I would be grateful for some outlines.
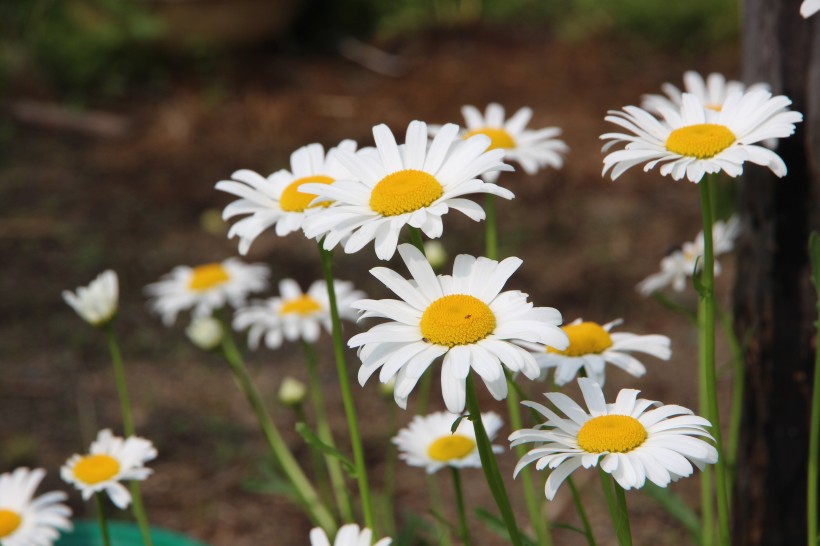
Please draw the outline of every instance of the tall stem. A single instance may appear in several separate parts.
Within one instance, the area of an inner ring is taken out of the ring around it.
[[[223,355],[229,366],[240,389],[246,397],[256,416],[263,434],[276,460],[294,488],[301,503],[308,513],[309,517],[329,534],[335,533],[337,526],[333,517],[329,511],[324,505],[285,443],[265,406],[248,373],[241,356],[230,335],[230,331],[226,326],[221,345]]]
[[[596,546],[596,544],[592,528],[585,510],[583,506],[583,502],[571,476],[566,479],[568,485],[570,488],[576,510],[582,523],[585,536],[587,537],[588,546]]]
[[[422,254],[426,254],[425,250],[422,236],[420,230],[411,226],[408,226],[408,230],[410,235],[411,242]]]
[[[618,541],[620,546],[632,546],[632,541],[627,509],[624,492],[623,488],[612,478],[604,470],[599,467],[599,475],[606,502],[609,510]]]
[[[102,541],[104,546],[111,546],[109,531],[105,511],[104,501],[100,492],[95,492],[95,500],[97,509],[98,523],[99,523]]]
[[[515,518],[498,466],[491,444],[483,424],[478,400],[472,373],[468,373],[466,380],[466,404],[472,420],[476,438],[477,447],[485,476],[492,493],[509,533],[512,544],[516,546],[521,546],[522,544]]]
[[[463,546],[471,546],[471,543],[465,507],[461,482],[460,470],[455,467],[450,467],[452,476],[459,520],[459,528]]]
[[[815,361],[811,410],[808,459],[807,480],[807,530],[809,546],[817,546],[820,542],[818,535],[818,463],[820,463],[820,317],[816,323],[817,331]],[[818,293],[817,311],[820,316],[820,237],[817,232],[812,232],[810,239],[810,252],[812,267],[812,281]]]
[[[723,312],[718,309],[719,319],[729,347],[732,363],[733,377],[731,411],[727,444],[727,453],[728,479],[727,490],[731,502],[731,494],[736,477],[736,464],[745,389],[745,367],[743,357],[743,349],[740,342],[734,332],[732,314]]]
[[[717,506],[718,508],[718,528],[721,546],[730,545],[729,516],[730,518],[726,478],[726,466],[724,456],[717,394],[715,360],[715,313],[714,280],[713,225],[713,217],[710,188],[711,176],[705,176],[699,184],[700,188],[704,246],[703,266],[700,277],[701,287],[698,322],[700,330],[701,354],[701,366],[705,383],[712,433],[714,437],[718,454],[718,460],[715,466]]]
[[[316,351],[312,344],[303,340],[302,343],[308,370],[308,379],[312,402],[314,407],[318,437],[324,443],[335,448],[335,444],[329,423],[318,369]],[[340,461],[332,455],[325,455],[324,458],[337,506],[343,521],[349,523],[354,521],[353,510],[349,496],[346,490],[345,480]]]
[[[345,347],[342,338],[341,325],[336,298],[332,267],[332,259],[331,252],[324,249],[322,240],[318,244],[321,259],[322,267],[326,282],[332,323],[332,330],[334,350],[340,388],[346,415],[353,454],[365,526],[375,531],[375,523],[372,503],[358,423],[349,380],[345,356]]]
[[[117,388],[120,402],[124,433],[127,438],[136,434],[133,419],[125,372],[118,341],[111,321],[104,328],[112,361]],[[144,546],[153,546],[148,520],[141,492],[141,487],[138,481],[133,480],[128,484],[132,497],[132,512],[138,525]]]
[[[428,493],[433,513],[437,516],[434,523],[437,530],[436,544],[443,546],[452,546],[453,542],[451,536],[451,528],[443,521],[444,505],[438,481],[435,476],[431,474],[426,474],[426,481],[428,489]]]
[[[485,246],[486,244],[485,256],[493,260],[497,259],[498,252],[497,235],[496,210],[496,201],[495,196],[491,194],[487,194],[485,200],[485,206],[486,218],[485,223],[486,235]]]

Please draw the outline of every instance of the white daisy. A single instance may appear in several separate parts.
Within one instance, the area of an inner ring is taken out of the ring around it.
[[[401,429],[391,441],[397,446],[400,458],[410,466],[425,467],[428,474],[432,474],[447,466],[458,468],[481,468],[481,462],[477,446],[473,424],[466,418],[462,419],[455,432],[450,431],[459,415],[446,412],[437,412],[424,416],[416,415],[407,427]],[[489,439],[493,440],[503,423],[500,417],[492,412],[482,413],[481,417]],[[502,446],[493,446],[493,451],[497,453],[503,452]]]
[[[343,546],[371,546],[372,540],[372,531],[367,528],[360,528],[355,524],[346,524],[341,527],[337,533],[335,539],[332,544],[323,529],[317,527],[311,530],[310,535],[311,546]],[[383,538],[372,546],[389,546],[392,542],[392,538]]]
[[[605,364],[609,363],[622,369],[634,377],[642,377],[646,372],[645,366],[629,353],[641,352],[666,361],[671,357],[670,340],[666,335],[639,335],[621,332],[612,333],[611,329],[623,323],[620,319],[601,325],[594,322],[584,322],[580,318],[562,328],[569,338],[570,344],[566,349],[560,350],[549,347],[536,347],[535,359],[545,372],[551,368],[555,368],[555,383],[560,386],[574,379],[582,368],[588,377],[603,385],[605,381]]]
[[[248,265],[235,258],[231,258],[219,263],[211,263],[195,267],[181,266],[176,267],[158,282],[148,285],[145,289],[148,295],[153,298],[149,303],[153,311],[161,315],[164,323],[169,326],[175,322],[177,314],[181,311],[192,309],[195,317],[206,316],[227,304],[236,307],[243,305],[249,293],[261,291],[267,288],[268,267],[261,264]]]
[[[82,494],[84,500],[88,500],[94,493],[105,492],[114,504],[122,510],[131,503],[131,496],[128,490],[121,482],[128,480],[144,480],[152,473],[151,469],[144,467],[145,463],[157,457],[157,451],[149,440],[140,437],[132,436],[124,439],[113,435],[110,429],[104,429],[99,432],[95,441],[91,444],[89,454],[85,455],[72,455],[61,469],[61,476],[63,480],[74,485]]]
[[[599,137],[610,141],[604,147],[605,151],[615,144],[626,142],[626,148],[609,153],[604,159],[603,175],[610,171],[613,181],[629,168],[645,162],[644,170],[648,171],[660,163],[660,173],[679,181],[685,176],[692,182],[699,182],[706,173],[725,172],[734,178],[742,173],[744,162],[748,161],[768,167],[776,176],[783,177],[787,171],[786,165],[775,152],[756,143],[773,138],[784,138],[794,133],[796,123],[802,121],[802,113],[786,110],[791,101],[785,96],[772,97],[768,91],[754,90],[743,94],[734,92],[728,96],[716,118],[707,120],[705,105],[696,95],[683,93],[681,109],[661,108],[659,120],[646,111],[630,105],[622,111],[611,111],[605,119],[627,130],[632,134],[608,133]]]
[[[699,437],[713,439],[704,427],[711,427],[709,421],[678,405],[663,405],[658,402],[636,398],[640,391],[632,389],[621,389],[614,403],[607,404],[600,386],[590,378],[579,378],[578,382],[583,394],[589,413],[561,392],[544,394],[567,417],[561,417],[543,405],[527,401],[521,403],[544,415],[548,420],[537,428],[514,431],[509,437],[512,447],[528,443],[540,444],[522,457],[515,469],[514,475],[535,460],[538,471],[548,467],[552,469],[545,485],[545,496],[551,501],[562,482],[579,467],[589,468],[598,466],[613,477],[623,489],[642,488],[647,479],[661,487],[665,487],[671,482],[693,474],[693,464],[702,470],[706,464],[715,464],[718,458],[717,449]],[[661,406],[648,411],[651,406]]]
[[[284,339],[295,341],[299,339],[312,343],[318,339],[322,326],[329,334],[332,330],[329,301],[326,282],[322,280],[314,282],[304,294],[295,280],[289,279],[282,279],[279,284],[280,296],[263,301],[257,301],[239,309],[236,313],[233,323],[234,330],[249,330],[248,344],[252,349],[256,349],[263,338],[266,346],[272,349],[280,347]],[[354,290],[352,282],[333,280],[339,315],[342,319],[355,320],[356,312],[351,306],[352,302],[366,296],[362,291]]]
[[[637,289],[642,295],[647,296],[667,286],[672,285],[673,289],[678,292],[683,291],[687,283],[687,278],[694,274],[696,265],[699,271],[702,267],[704,248],[703,231],[700,231],[694,242],[685,242],[680,249],[672,252],[662,259],[660,272],[651,275],[638,284]],[[719,220],[713,224],[713,251],[715,257],[730,252],[734,249],[734,242],[740,231],[740,224],[738,216],[733,216],[725,222]],[[720,265],[716,259],[714,265],[715,275],[719,275],[721,271]]]
[[[811,16],[820,11],[820,0],[804,0],[800,7],[800,13],[802,17],[807,18]]]
[[[117,274],[112,270],[107,270],[100,274],[87,286],[77,288],[76,293],[66,290],[61,293],[65,302],[72,307],[81,318],[93,326],[102,326],[111,321],[117,312],[119,291]]]
[[[43,469],[16,468],[13,472],[0,474],[0,543],[4,546],[51,546],[59,537],[59,531],[69,531],[72,527],[70,522],[71,510],[61,502],[67,499],[66,493],[59,491],[50,492],[33,499],[33,495],[46,473]]]
[[[351,178],[348,172],[337,159],[339,149],[354,153],[357,144],[350,140],[345,140],[325,154],[321,144],[311,144],[300,148],[293,152],[290,158],[291,170],[282,169],[266,177],[247,169],[239,170],[232,174],[233,180],[217,182],[215,188],[241,198],[227,206],[223,212],[223,218],[227,220],[236,216],[247,215],[232,226],[228,234],[229,238],[239,236],[239,253],[245,255],[253,242],[261,233],[272,226],[279,237],[301,229],[304,219],[320,210],[322,206],[311,206],[311,201],[317,196],[300,191],[302,184],[330,184],[337,180]]]
[[[407,225],[421,229],[430,240],[440,237],[443,231],[442,216],[452,208],[460,211],[475,221],[483,220],[486,214],[481,206],[463,197],[468,194],[487,193],[510,199],[514,196],[510,191],[482,181],[478,178],[487,172],[513,169],[503,163],[504,150],[488,150],[490,139],[484,135],[477,135],[465,141],[458,139],[458,126],[451,124],[445,125],[432,141],[428,143],[426,123],[414,121],[409,124],[404,145],[399,146],[385,124],[372,128],[377,152],[355,154],[340,150],[338,159],[350,172],[355,180],[340,180],[330,185],[305,184],[301,190],[320,196],[316,202],[333,201],[331,206],[305,219],[303,226],[308,238],[324,238],[324,248],[330,250],[346,238],[343,244],[345,252],[354,253],[374,239],[376,254],[381,259],[389,259],[394,255],[402,226]]]
[[[683,93],[688,93],[696,96],[706,108],[707,118],[711,121],[715,121],[728,96],[733,93],[742,93],[757,90],[769,91],[769,85],[762,83],[753,84],[747,88],[743,82],[728,80],[721,73],[710,73],[705,79],[698,73],[694,71],[686,71],[683,76],[684,87],[682,91],[674,85],[669,83],[664,83],[661,87],[666,95],[648,94],[643,96],[642,108],[655,114],[660,114],[664,109],[671,110],[679,110],[682,105]]]
[[[407,399],[420,377],[435,359],[443,356],[441,375],[442,395],[450,413],[460,413],[465,407],[466,380],[471,368],[483,379],[491,394],[499,400],[507,396],[507,382],[502,364],[514,372],[521,372],[530,379],[538,378],[540,370],[533,356],[511,341],[539,343],[563,349],[568,346],[568,338],[558,326],[562,315],[554,308],[534,307],[520,291],[501,291],[505,283],[523,262],[514,256],[499,262],[482,257],[477,258],[463,254],[456,257],[452,275],[436,275],[420,251],[408,244],[399,245],[399,252],[413,278],[408,281],[388,268],[379,267],[371,269],[371,273],[402,299],[362,300],[354,303],[353,307],[364,311],[362,317],[383,317],[391,320],[350,338],[349,346],[358,347],[362,364],[358,376],[361,385],[380,367],[379,380],[385,382],[396,376],[394,397],[399,407],[406,408]]]
[[[546,167],[560,169],[563,164],[563,156],[569,149],[567,145],[557,137],[562,133],[561,128],[549,127],[537,130],[525,129],[532,116],[532,109],[528,107],[521,108],[506,121],[504,107],[497,103],[489,103],[486,108],[484,115],[475,107],[470,105],[463,106],[461,111],[466,123],[466,130],[463,134],[463,139],[482,133],[491,139],[490,149],[504,149],[506,159],[517,162],[527,174],[531,175]],[[497,179],[498,172],[490,172],[483,175],[484,181],[493,182]],[[431,133],[436,133],[438,128],[431,127]]]

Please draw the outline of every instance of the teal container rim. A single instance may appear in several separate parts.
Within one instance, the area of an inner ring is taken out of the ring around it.
[[[73,530],[62,534],[54,546],[102,546],[99,524],[96,520],[73,520]],[[143,540],[138,526],[134,523],[122,521],[108,521],[108,527],[112,546],[143,546]],[[186,536],[167,529],[151,526],[150,531],[154,546],[207,546],[206,544]]]

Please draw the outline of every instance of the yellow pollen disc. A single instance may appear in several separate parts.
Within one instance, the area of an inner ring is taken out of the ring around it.
[[[568,356],[575,357],[591,354],[599,354],[613,345],[612,340],[608,332],[598,324],[593,322],[584,322],[577,324],[571,324],[561,328],[567,335],[570,341],[569,347],[562,351],[547,346],[547,352]]]
[[[470,454],[475,449],[476,445],[473,440],[463,435],[456,434],[449,435],[438,438],[428,447],[428,454],[431,459],[441,462],[449,462],[449,461],[463,458]]]
[[[577,441],[580,448],[589,453],[601,453],[605,452],[622,453],[627,453],[640,446],[647,439],[647,431],[641,423],[633,417],[621,415],[605,415],[590,419],[583,425],[578,434]]]
[[[7,509],[0,509],[0,540],[10,535],[20,526],[22,519],[18,513]]]
[[[120,469],[119,462],[111,456],[103,454],[89,455],[82,458],[75,465],[73,471],[75,477],[80,481],[88,485],[93,485],[110,479],[117,475]]]
[[[666,141],[666,150],[684,156],[705,159],[713,157],[729,147],[735,142],[736,137],[727,127],[717,124],[697,124],[676,129],[671,132]]]
[[[330,184],[334,182],[333,178],[321,175],[299,178],[291,183],[282,193],[280,199],[280,205],[282,210],[290,212],[302,212],[309,207],[309,205],[318,195],[300,192],[299,189],[303,184],[312,183]],[[320,206],[326,207],[330,205],[330,201],[322,202]]]
[[[466,133],[464,137],[465,140],[477,134],[482,134],[487,136],[492,140],[488,150],[497,149],[508,149],[515,148],[516,144],[514,138],[505,130],[500,128],[484,127],[486,128],[475,129]]]
[[[443,188],[436,178],[428,173],[412,169],[407,169],[392,173],[385,177],[376,185],[372,191],[369,203],[372,210],[384,216],[394,216],[418,210],[431,204],[443,194]]]
[[[444,296],[431,303],[424,312],[420,322],[420,326],[424,339],[430,343],[452,347],[458,345],[472,344],[485,338],[494,331],[496,324],[495,316],[487,304],[472,296],[459,294]]]
[[[230,277],[221,264],[216,263],[199,266],[194,268],[189,283],[189,289],[196,291],[203,291],[212,288],[229,280]]]
[[[317,311],[321,310],[321,305],[314,299],[307,295],[302,295],[297,298],[286,302],[282,306],[280,310],[280,314],[294,314],[307,315]]]

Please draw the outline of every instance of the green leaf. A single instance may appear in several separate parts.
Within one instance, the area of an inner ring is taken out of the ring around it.
[[[667,488],[662,488],[648,481],[643,489],[653,500],[669,514],[679,521],[690,533],[698,544],[701,542],[701,523],[700,519],[694,511],[676,494]]]
[[[343,454],[336,448],[325,443],[303,422],[296,423],[296,430],[311,447],[336,458],[341,462],[345,470],[351,477],[356,478],[356,473],[355,466],[352,461]]]
[[[557,523],[549,525],[552,529],[563,529],[576,532],[586,537],[586,532],[583,530],[575,526],[568,524]]]
[[[476,517],[490,529],[494,533],[503,539],[509,540],[510,536],[507,528],[503,520],[499,517],[491,513],[487,510],[483,508],[477,508],[474,513]],[[524,546],[537,546],[537,543],[531,538],[525,534],[519,529],[519,535]]]
[[[443,516],[434,510],[430,508],[427,512],[431,517],[450,530],[450,532],[457,533],[456,527]]]
[[[692,275],[693,285],[696,291],[701,298],[706,297],[706,291],[701,281],[701,272],[699,268],[701,256],[696,257]]]
[[[271,464],[261,464],[258,469],[259,473],[259,477],[253,478],[248,478],[242,481],[242,487],[249,491],[257,493],[278,495],[285,496],[294,500],[298,499],[296,492],[289,480],[286,479],[276,467]]]
[[[689,309],[673,301],[666,296],[659,292],[656,291],[652,293],[652,297],[660,304],[667,309],[674,312],[682,315],[689,319],[693,324],[697,324],[697,318],[695,313]]]
[[[462,420],[466,417],[469,419],[469,415],[460,415],[453,423],[450,430],[452,434],[454,434],[458,428]]]

